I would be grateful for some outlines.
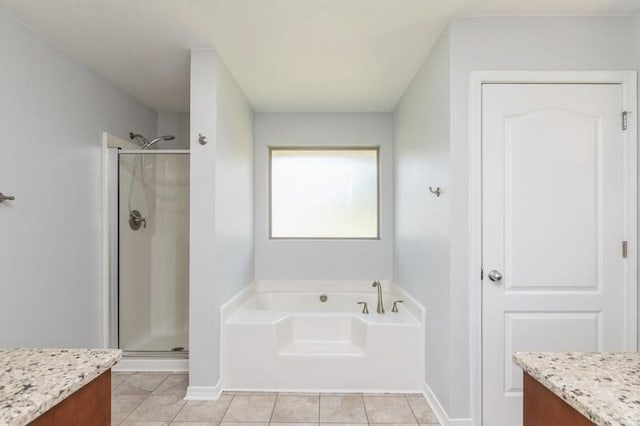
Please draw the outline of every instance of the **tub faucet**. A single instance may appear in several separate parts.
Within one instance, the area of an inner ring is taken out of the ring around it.
[[[383,304],[382,292],[381,283],[378,281],[374,281],[372,285],[373,287],[377,287],[378,302],[377,303],[377,313],[380,314],[384,314],[385,312]]]

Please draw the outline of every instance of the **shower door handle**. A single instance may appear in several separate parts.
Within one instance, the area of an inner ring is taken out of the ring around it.
[[[15,200],[15,196],[11,196],[5,195],[1,193],[0,194],[0,203],[4,202],[5,201],[11,201]]]

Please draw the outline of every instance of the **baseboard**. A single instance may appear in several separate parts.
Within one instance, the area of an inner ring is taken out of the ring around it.
[[[450,419],[448,425],[451,426],[472,426],[472,419]]]
[[[222,393],[222,381],[220,381],[214,386],[188,386],[186,395],[184,400],[218,400]]]
[[[112,369],[113,371],[120,372],[155,372],[159,371],[164,372],[188,372],[188,359],[145,358],[123,357]]]
[[[434,393],[425,381],[424,386],[423,394],[425,398],[430,405],[437,419],[441,426],[472,426],[473,424],[472,419],[463,419],[449,418],[448,414]]]

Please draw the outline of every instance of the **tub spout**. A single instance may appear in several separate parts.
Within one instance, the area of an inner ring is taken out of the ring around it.
[[[372,285],[373,287],[377,287],[378,302],[377,305],[377,313],[380,314],[384,314],[385,312],[383,304],[382,292],[381,283],[378,281],[374,281]]]

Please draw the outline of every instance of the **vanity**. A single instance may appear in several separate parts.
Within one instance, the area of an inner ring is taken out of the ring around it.
[[[61,425],[111,425],[111,368],[122,356],[122,350],[66,349],[0,349],[0,425],[17,426],[29,424],[36,426]]]
[[[524,370],[523,399],[523,410],[524,426],[560,426],[564,425],[579,426],[593,425],[604,426],[631,426],[640,424],[640,353],[582,353],[518,352],[513,355],[513,361]]]

